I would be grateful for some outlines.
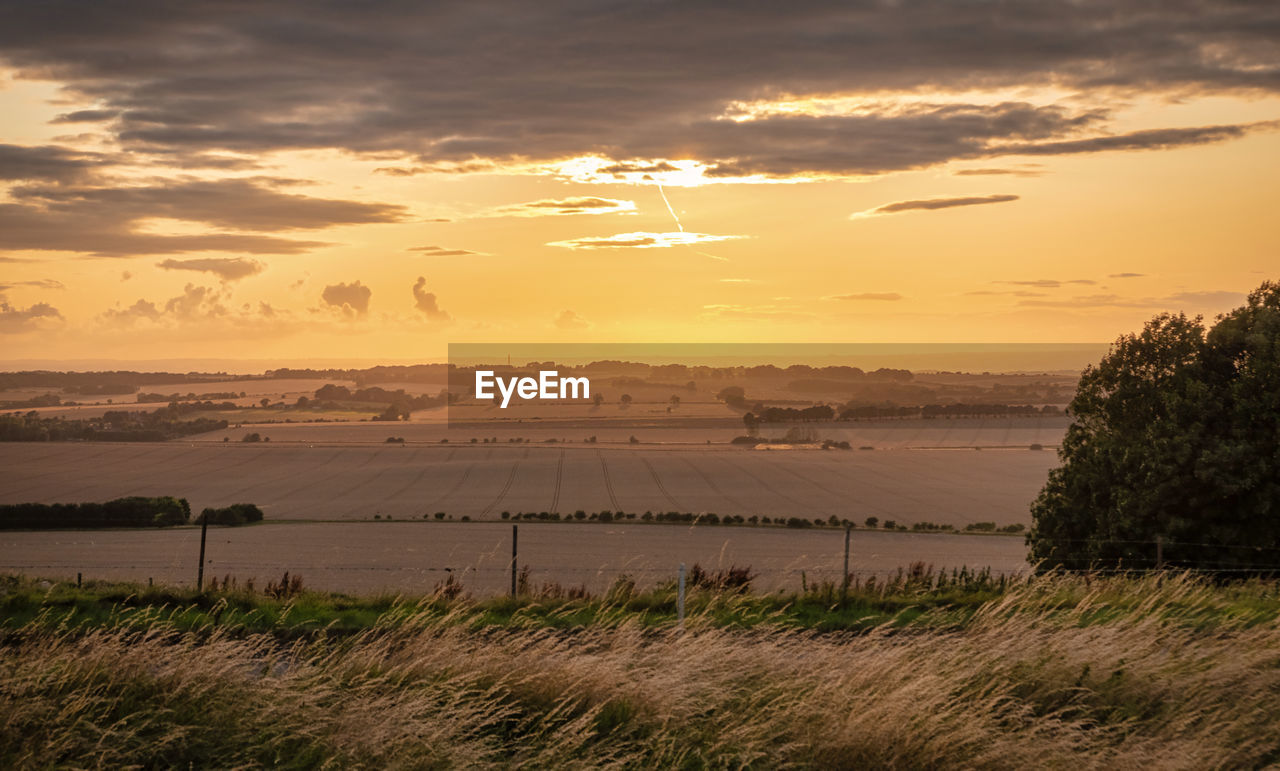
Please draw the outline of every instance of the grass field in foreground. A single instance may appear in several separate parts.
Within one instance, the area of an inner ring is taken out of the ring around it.
[[[4,578],[0,620],[0,764],[12,766],[450,766],[823,767],[1257,767],[1280,762],[1280,586],[1267,580],[1217,586],[1185,576],[1040,578],[1003,585],[984,576],[952,578],[906,575],[894,582],[853,586],[843,607],[837,587],[817,586],[800,595],[759,595],[700,589],[691,593],[684,631],[674,624],[674,591],[635,592],[622,582],[604,597],[570,597],[554,588],[511,598],[473,600],[447,589],[422,598],[350,598],[304,592],[274,598],[244,589],[204,593],[123,585],[45,585],[26,579]]]

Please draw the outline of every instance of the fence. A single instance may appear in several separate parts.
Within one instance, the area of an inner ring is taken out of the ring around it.
[[[600,525],[457,523],[452,526],[419,522],[372,525],[365,523],[315,523],[167,531],[35,531],[0,533],[0,570],[64,579],[76,577],[137,581],[149,580],[203,587],[207,577],[268,580],[286,572],[304,576],[308,587],[357,594],[380,592],[426,593],[448,580],[477,595],[493,595],[557,585],[599,593],[623,575],[642,585],[675,584],[681,564],[708,569],[751,568],[757,591],[798,590],[817,584],[844,586],[848,581],[894,575],[917,564],[943,571],[988,569],[994,576],[1029,573],[1024,539],[1008,536],[893,533],[861,529],[788,530],[784,529],[684,527],[665,525]],[[1215,550],[1211,554],[1240,555],[1232,559],[1198,559],[1195,569],[1225,574],[1280,570],[1280,548],[1173,541],[1164,538],[1147,541],[1111,541],[1112,546],[1129,551],[1122,563],[1095,569],[1103,573],[1185,569],[1187,550]]]

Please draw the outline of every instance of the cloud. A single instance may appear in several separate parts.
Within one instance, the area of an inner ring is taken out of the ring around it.
[[[1024,290],[1008,291],[984,290],[964,292],[964,296],[1005,296],[1028,297],[1041,297],[1048,295],[1043,292],[1037,292]]]
[[[1008,202],[1019,200],[1019,196],[1007,194],[995,194],[997,195],[924,199],[900,201],[882,205],[877,207],[850,215],[850,219],[856,219],[921,210],[932,210]]]
[[[455,256],[480,255],[483,253],[461,249],[453,249],[432,245],[427,246],[411,247],[407,251],[418,252],[428,256]]]
[[[562,199],[545,199],[501,207],[493,210],[494,215],[505,216],[532,217],[583,214],[633,214],[637,211],[634,201],[595,197],[571,197]]]
[[[240,258],[197,258],[188,260],[167,259],[158,263],[158,267],[168,270],[184,270],[210,272],[216,275],[224,281],[236,281],[262,272],[265,266],[262,262],[250,259]]]
[[[322,299],[327,305],[340,310],[348,316],[361,316],[367,313],[372,292],[358,280],[349,284],[341,283],[326,286],[322,293]]]
[[[131,326],[139,320],[155,321],[161,317],[162,311],[153,303],[140,298],[133,305],[123,309],[107,309],[102,315],[107,321],[120,326]]]
[[[1206,144],[1242,137],[1251,131],[1276,129],[1277,121],[1267,121],[1247,124],[1141,130],[1127,133],[1078,139],[1013,145],[991,148],[990,155],[1059,155],[1124,150],[1157,150]]]
[[[1018,286],[1025,286],[1039,288],[1060,288],[1066,285],[1097,285],[1096,281],[1088,279],[1060,280],[1051,279],[1036,279],[1032,280],[1007,280],[995,281],[994,283]]]
[[[756,306],[729,304],[709,304],[703,306],[703,315],[710,318],[737,320],[794,322],[810,322],[818,319],[814,314],[783,307],[771,305],[760,305]]]
[[[576,249],[631,248],[668,248],[677,246],[744,238],[746,236],[730,235],[715,235],[687,232],[632,232],[600,237],[587,237],[547,243],[547,245]]]
[[[760,281],[755,279],[741,278],[722,278],[717,280],[721,283],[740,284],[751,284],[760,283]]]
[[[1122,279],[1144,277],[1146,274],[1130,272],[1123,272],[1119,273],[1109,274],[1108,278],[1117,279]]]
[[[58,188],[28,186],[11,191],[16,199],[40,205],[57,212],[109,212],[113,217],[133,221],[149,218],[164,218],[205,224],[221,228],[262,232],[301,229],[319,229],[341,225],[401,222],[405,219],[405,206],[320,198],[282,192],[279,188],[300,184],[300,180],[264,177],[205,180],[187,178],[158,180],[142,185]]]
[[[898,301],[904,299],[903,295],[895,292],[869,292],[867,293],[859,293],[838,295],[830,296],[824,299],[832,300],[851,301]]]
[[[119,112],[115,110],[78,110],[68,113],[61,114],[49,122],[53,124],[66,124],[92,122],[99,122],[109,120],[118,117]]]
[[[0,283],[0,292],[11,289],[21,287],[27,287],[41,289],[64,289],[65,285],[61,282],[53,279],[38,279],[34,280],[17,281]]]
[[[276,187],[297,184],[296,180],[265,178],[237,178],[214,180],[179,179],[152,180],[145,184],[98,186],[21,186],[9,189],[13,203],[0,203],[0,248],[80,252],[104,258],[206,251],[236,251],[253,254],[286,254],[303,252],[326,244],[322,242],[267,235],[263,232],[324,228],[340,225],[401,222],[405,217],[404,206],[318,198],[280,192]],[[152,219],[169,219],[215,227],[218,231],[193,234],[152,233],[143,226]]]
[[[244,335],[252,339],[258,339],[265,335],[290,330],[289,319],[266,302],[233,304],[230,290],[225,285],[221,288],[208,287],[187,283],[180,294],[163,301],[155,302],[140,298],[127,307],[106,309],[99,316],[103,327],[127,331],[131,334],[169,330],[185,330],[184,334],[203,334],[221,339],[228,335]]]
[[[426,277],[419,276],[412,288],[416,308],[428,321],[448,322],[452,320],[450,314],[440,308],[436,294],[426,291]]]
[[[11,181],[37,181],[60,183],[76,182],[85,179],[107,162],[107,156],[52,145],[38,146],[24,146],[9,144],[0,144],[0,180]]]
[[[562,311],[555,317],[554,322],[556,327],[563,330],[580,329],[588,328],[591,324],[574,311],[566,309]]]
[[[1128,297],[1111,293],[1086,295],[1060,300],[1023,300],[1020,305],[1034,307],[1069,308],[1107,307],[1178,311],[1223,311],[1242,304],[1246,298],[1245,293],[1229,291],[1188,291],[1157,297]]]
[[[123,271],[121,275],[121,281],[128,281],[133,277],[133,273],[129,271]]]
[[[875,174],[1003,153],[1035,155],[1174,147],[1241,136],[1250,126],[1167,128],[1115,135],[1110,115],[1080,113],[1069,106],[1008,103],[920,104],[922,94],[1047,91],[1091,94],[1095,103],[1119,102],[1136,90],[1172,97],[1280,92],[1273,41],[1280,14],[1275,3],[1168,0],[1155,12],[1140,0],[1106,2],[960,3],[932,0],[844,5],[802,0],[784,5],[712,5],[693,12],[681,4],[620,4],[603,7],[581,0],[460,6],[442,14],[433,4],[322,5],[294,0],[245,7],[236,13],[198,2],[175,6],[144,0],[128,4],[31,4],[0,28],[0,54],[8,68],[37,78],[55,79],[94,109],[65,114],[63,122],[93,121],[128,153],[249,153],[336,148],[386,159],[388,172],[492,170],[496,165],[557,161],[590,153],[640,170],[647,159],[692,158],[714,167],[717,175]]]
[[[1025,177],[1033,177],[1043,175],[1045,172],[1041,169],[1015,168],[970,168],[966,169],[958,169],[951,173],[956,176],[992,176],[1003,175]]]
[[[37,303],[25,308],[10,305],[4,298],[0,295],[0,333],[13,334],[37,330],[49,329],[57,326],[66,321],[58,309],[46,303]]]

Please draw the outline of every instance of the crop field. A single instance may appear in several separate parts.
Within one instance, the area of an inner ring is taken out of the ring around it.
[[[1021,450],[764,451],[721,447],[633,449],[546,445],[397,445],[366,446],[173,442],[152,444],[8,443],[0,446],[0,503],[95,501],[131,495],[172,495],[189,498],[194,510],[244,501],[259,504],[270,519],[418,519],[441,510],[457,518],[497,519],[502,512],[685,511],[749,516],[847,518],[859,522],[870,515],[908,525],[924,520],[961,527],[976,521],[1029,524],[1028,507],[1057,461],[1054,452]]]
[[[704,445],[709,442],[722,445],[745,432],[740,418],[651,417],[636,413],[624,416],[614,415],[593,419],[582,416],[565,420],[495,419],[484,421],[463,421],[440,408],[415,412],[411,422],[277,423],[261,431],[275,442],[330,443],[383,443],[388,436],[403,437],[407,442],[439,443],[445,439],[454,444],[494,437],[504,443],[513,437],[541,444],[549,441],[579,443],[593,435],[600,442],[627,443],[632,435],[645,444]],[[985,418],[869,420],[799,425],[821,439],[849,442],[854,448],[867,447],[878,449],[968,447],[1025,449],[1034,443],[1050,449],[1060,444],[1069,420],[1063,417],[993,417]],[[238,441],[246,432],[229,429],[187,438],[183,441],[209,442]],[[766,438],[782,438],[793,425],[762,426],[759,433]],[[264,419],[282,417],[267,412]]]
[[[279,523],[240,528],[210,528],[206,549],[206,576],[255,580],[259,587],[289,571],[315,589],[360,594],[387,591],[425,594],[452,575],[467,591],[483,596],[506,592],[510,579],[511,526],[500,522],[390,522],[368,523]],[[521,522],[519,526],[519,565],[529,569],[529,581],[534,588],[550,582],[600,593],[624,573],[644,587],[675,581],[679,563],[712,569],[748,565],[758,577],[753,585],[761,591],[800,590],[805,583],[838,582],[843,565],[843,530],[660,525]],[[78,572],[86,578],[188,584],[194,583],[201,535],[197,527],[166,530],[0,532],[0,571],[74,580]],[[1011,574],[1027,571],[1026,549],[1020,537],[897,533],[858,530],[852,535],[850,569],[858,576],[887,576],[918,561],[940,568],[990,568],[994,573]]]

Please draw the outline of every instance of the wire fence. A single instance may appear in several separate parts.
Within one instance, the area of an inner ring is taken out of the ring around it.
[[[467,558],[434,558],[419,551],[389,549],[378,560],[358,551],[345,555],[341,544],[329,545],[324,555],[303,549],[246,559],[222,553],[216,543],[201,566],[196,554],[174,551],[154,558],[128,559],[116,545],[108,549],[92,541],[60,554],[19,560],[12,553],[0,563],[0,571],[53,578],[82,577],[202,585],[204,577],[241,580],[274,578],[285,572],[305,576],[311,588],[357,593],[389,590],[426,592],[444,581],[460,582],[477,594],[500,594],[516,586],[581,586],[599,592],[620,579],[656,587],[676,581],[680,563],[695,565],[699,561],[687,556],[615,552],[607,557],[583,551],[566,558],[566,552],[546,553],[535,544],[507,557],[501,544],[491,545]],[[831,533],[830,549],[804,554],[782,554],[763,562],[733,554],[706,552],[700,566],[707,570],[746,569],[759,590],[797,589],[820,584],[838,584],[913,574],[945,577],[947,573],[1007,577],[1030,575],[1036,567],[1028,562],[1022,539],[992,537],[973,542],[998,546],[1003,552],[958,551],[893,555],[869,551],[857,535],[869,531],[852,530],[858,549],[840,551],[835,538],[846,535],[841,530]],[[1059,539],[1054,544],[1113,548],[1116,553],[1104,560],[1068,564],[1073,571],[1107,575],[1176,572],[1219,575],[1280,574],[1280,546],[1157,539]],[[519,526],[512,525],[513,541]]]

